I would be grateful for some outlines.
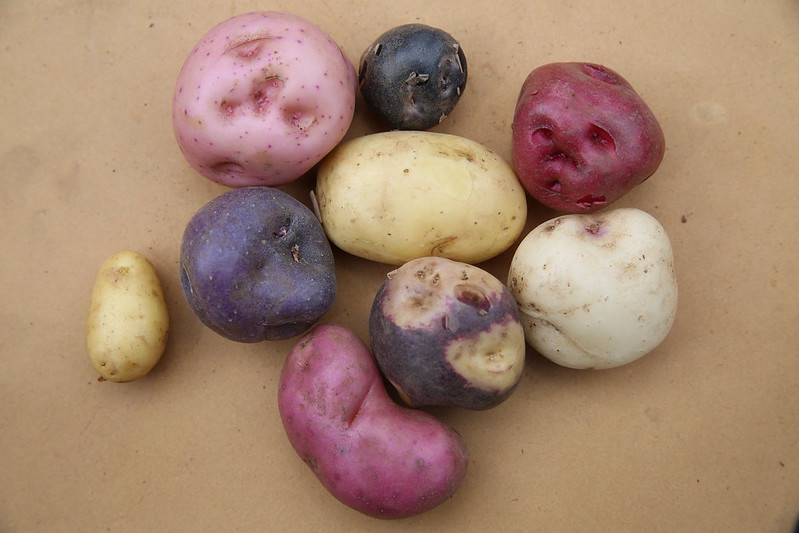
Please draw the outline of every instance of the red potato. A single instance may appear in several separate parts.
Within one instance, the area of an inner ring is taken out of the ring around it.
[[[348,327],[332,324],[321,324],[302,336],[288,355],[279,382],[278,407],[288,438],[296,451],[331,494],[344,504],[369,516],[386,519],[402,518],[428,511],[452,497],[465,477],[468,460],[465,442],[458,433],[428,413],[399,406],[388,396],[376,364],[367,346]]]
[[[326,155],[345,135],[353,118],[357,88],[357,76],[353,65],[335,41],[319,27],[298,16],[286,13],[263,11],[239,14],[220,23],[205,34],[186,59],[177,79],[173,97],[172,122],[177,143],[191,167],[208,179],[230,187],[282,185],[298,179]]]
[[[655,116],[641,97],[623,77],[606,66],[588,63],[566,62],[546,64],[533,70],[523,84],[517,102],[513,119],[512,152],[513,165],[523,186],[532,197],[554,210],[570,213],[586,213],[596,211],[610,205],[652,175],[661,164],[665,151],[664,134]]]

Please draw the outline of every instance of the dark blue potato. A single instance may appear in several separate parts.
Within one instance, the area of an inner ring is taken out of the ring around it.
[[[240,342],[256,342],[294,337],[310,329],[333,304],[336,292],[334,261],[330,244],[313,212],[293,197],[277,189],[263,186],[237,189],[224,193],[208,203],[195,214],[184,231],[180,259],[182,288],[189,305],[204,324],[226,338]]]
[[[359,81],[361,93],[368,106],[381,118],[395,129],[410,130],[426,130],[443,121],[453,110],[465,88],[467,80],[467,67],[465,55],[459,43],[443,30],[422,24],[407,24],[388,30],[370,45],[362,54],[359,67]]]
[[[475,410],[492,408],[506,400],[516,388],[522,375],[526,349],[526,343],[516,304],[507,288],[491,274],[475,266],[439,257],[427,257],[409,261],[391,273],[378,291],[370,312],[369,332],[372,350],[381,372],[394,386],[403,400],[411,406],[455,406]]]

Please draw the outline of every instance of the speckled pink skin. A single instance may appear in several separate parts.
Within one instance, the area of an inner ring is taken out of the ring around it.
[[[465,476],[468,462],[465,442],[458,433],[428,413],[398,406],[386,393],[381,376],[367,346],[348,328],[334,324],[321,324],[299,339],[286,359],[279,383],[278,406],[288,437],[298,454],[314,472],[322,483],[339,501],[369,516],[386,519],[396,519],[419,514],[440,505],[455,493]]]
[[[230,187],[258,185],[278,186],[296,180],[323,158],[345,135],[353,118],[357,85],[357,76],[353,65],[329,35],[312,23],[295,15],[277,12],[253,12],[235,16],[214,27],[199,41],[186,60],[178,77],[173,98],[173,129],[179,145],[189,164],[206,178]]]
[[[664,134],[652,111],[626,80],[614,71],[601,65],[586,63],[549,63],[533,70],[523,84],[515,108],[512,138],[512,158],[518,177],[529,194],[543,204],[555,210],[568,213],[588,213],[607,207],[652,175],[660,165],[665,151]]]

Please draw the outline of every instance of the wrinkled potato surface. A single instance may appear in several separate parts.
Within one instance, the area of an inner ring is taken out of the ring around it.
[[[476,263],[492,258],[509,248],[521,234],[527,217],[526,194],[510,164],[479,143],[456,135],[415,131],[392,131],[368,135],[345,142],[332,151],[320,164],[315,192],[319,215],[326,233],[335,246],[354,255],[379,262],[398,265],[419,257],[438,256],[468,263]]]
[[[130,382],[147,374],[160,359],[165,349],[169,328],[169,317],[161,283],[153,266],[143,255],[134,251],[122,251],[107,259],[100,268],[92,291],[86,338],[88,353],[91,363],[103,379],[114,382]]]

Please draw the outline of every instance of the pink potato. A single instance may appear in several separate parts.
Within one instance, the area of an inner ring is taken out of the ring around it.
[[[203,36],[187,58],[178,76],[173,97],[172,119],[174,132],[179,146],[191,167],[210,180],[231,187],[264,185],[277,186],[292,182],[307,172],[341,140],[348,130],[354,114],[357,78],[354,66],[330,36],[311,22],[292,14],[265,11],[240,14],[222,22]]]
[[[652,175],[660,165],[665,153],[664,134],[654,114],[628,81],[609,68],[592,63],[563,62],[544,65],[533,70],[523,83],[515,108],[512,137],[512,158],[518,177],[529,194],[544,205],[558,211],[570,213],[586,213],[596,211],[610,205]]]
[[[320,324],[299,338],[286,359],[279,381],[278,407],[288,438],[296,451],[331,494],[344,504],[369,516],[386,519],[402,518],[428,511],[452,497],[465,477],[468,460],[465,442],[459,434],[429,413],[400,406],[388,396],[376,364],[366,344],[348,328],[334,324]]]

